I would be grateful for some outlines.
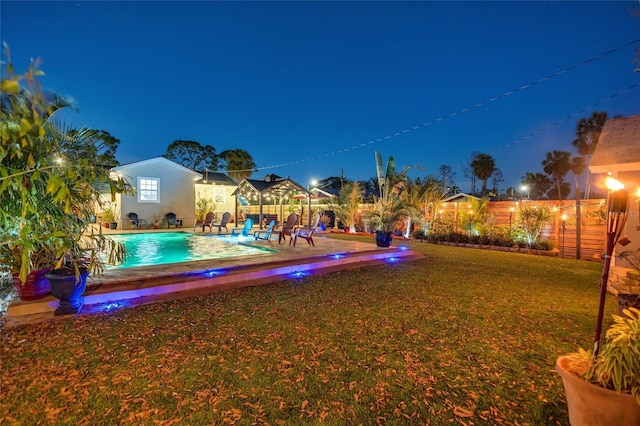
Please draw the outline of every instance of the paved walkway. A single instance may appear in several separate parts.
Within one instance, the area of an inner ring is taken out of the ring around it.
[[[254,285],[259,285],[280,280],[385,262],[416,259],[423,256],[408,250],[399,243],[389,248],[379,248],[374,244],[328,238],[322,234],[316,234],[314,247],[301,240],[295,248],[287,243],[279,244],[276,235],[275,240],[250,242],[255,245],[277,249],[265,254],[143,267],[109,270],[99,277],[89,279],[84,296],[84,307],[79,315],[103,312],[123,307],[176,299]],[[58,302],[52,295],[36,301],[13,301],[9,307],[6,327],[35,323],[53,319]]]

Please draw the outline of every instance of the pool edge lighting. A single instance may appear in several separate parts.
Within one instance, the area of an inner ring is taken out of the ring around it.
[[[112,312],[125,308],[132,307],[132,305],[129,301],[125,300],[119,300],[121,301],[113,302],[108,302],[103,304],[99,306],[98,311],[108,313]]]
[[[332,253],[334,254],[329,254],[326,256],[332,259],[339,259],[347,257],[345,253]]]

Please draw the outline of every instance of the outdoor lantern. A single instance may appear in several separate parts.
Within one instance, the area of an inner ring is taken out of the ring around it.
[[[608,195],[606,242],[603,270],[600,286],[600,297],[594,345],[593,356],[594,361],[597,359],[604,311],[604,305],[606,294],[609,273],[613,250],[619,239],[627,220],[628,212],[628,202],[629,196],[628,192],[624,190],[624,185],[611,177],[606,177],[606,186],[610,191]]]

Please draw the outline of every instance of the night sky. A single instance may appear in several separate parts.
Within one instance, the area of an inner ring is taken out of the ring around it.
[[[249,151],[259,168],[254,179],[273,173],[307,184],[311,180],[341,175],[342,169],[348,179],[365,180],[375,176],[374,151],[379,150],[384,158],[394,155],[398,167],[417,164],[425,170],[412,169],[411,177],[431,175],[444,163],[455,168],[456,182],[464,192],[470,189],[461,167],[475,151],[491,154],[506,178],[500,187],[518,186],[526,171],[542,172],[542,161],[549,150],[571,150],[577,121],[596,111],[606,111],[610,117],[640,114],[640,63],[633,65],[640,32],[639,2],[145,2],[4,2],[0,3],[0,39],[9,44],[17,71],[26,70],[30,58],[43,57],[44,87],[75,98],[80,111],[61,114],[68,123],[107,131],[122,141],[116,155],[121,164],[161,156],[173,140],[193,140],[216,147],[216,151],[239,148]]]

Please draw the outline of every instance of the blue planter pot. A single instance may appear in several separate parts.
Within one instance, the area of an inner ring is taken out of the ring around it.
[[[393,237],[391,232],[376,231],[375,234],[376,241],[376,245],[379,247],[389,247],[391,246]]]
[[[55,310],[54,315],[77,314],[82,309],[83,303],[82,295],[86,288],[86,280],[89,272],[85,269],[80,270],[81,274],[77,282],[75,274],[73,270],[61,269],[56,269],[45,275],[50,284],[52,295],[60,300],[59,306]]]

